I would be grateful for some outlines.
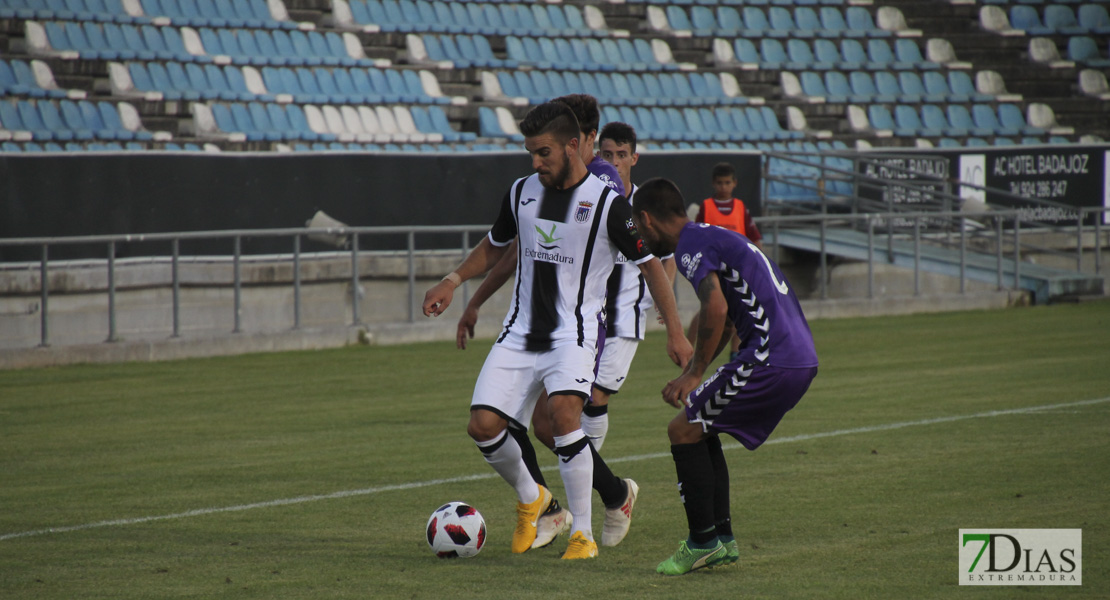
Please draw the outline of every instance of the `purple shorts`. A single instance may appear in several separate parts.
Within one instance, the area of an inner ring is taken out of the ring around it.
[[[764,443],[787,412],[795,406],[808,389],[817,372],[818,368],[780,368],[742,363],[729,363],[719,368],[717,372],[690,395],[686,415],[691,423],[701,423],[705,430],[730,434],[749,450],[754,450]]]

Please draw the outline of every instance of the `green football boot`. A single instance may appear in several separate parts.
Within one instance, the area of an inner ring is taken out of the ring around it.
[[[708,549],[702,549],[690,548],[684,539],[677,551],[669,558],[660,563],[657,568],[657,573],[668,575],[681,575],[702,568],[716,565],[727,559],[727,551],[725,546],[718,541],[715,547]]]

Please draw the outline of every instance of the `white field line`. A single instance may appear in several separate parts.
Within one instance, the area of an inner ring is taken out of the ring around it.
[[[226,513],[344,498],[427,487],[445,484],[492,479],[498,476],[493,472],[478,474],[380,486],[315,495],[304,496],[231,506],[204,508],[171,514],[101,521],[77,525],[53,527],[0,535],[0,541],[13,539],[115,526],[126,526],[151,522],[180,519],[222,513]],[[1025,414],[1100,404],[1110,402],[1110,397],[1089,400],[1014,409],[990,411],[974,414],[943,417],[870,426],[775,438],[767,441],[765,445],[798,442],[848,435],[876,432],[976,419]],[[661,452],[606,459],[607,463],[613,464],[667,458],[671,456],[669,452]],[[724,445],[725,450],[743,448],[738,443]],[[555,470],[554,466],[543,470]]]

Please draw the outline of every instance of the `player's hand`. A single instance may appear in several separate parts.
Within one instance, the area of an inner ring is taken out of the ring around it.
[[[473,339],[474,335],[474,329],[478,319],[478,309],[467,306],[459,320],[457,326],[457,334],[456,336],[457,348],[464,350],[466,349],[467,339]]]
[[[693,355],[694,350],[689,340],[683,335],[677,335],[675,336],[669,336],[667,347],[668,355],[675,364],[682,368],[686,367]]]
[[[424,316],[437,317],[445,311],[452,301],[455,285],[449,281],[441,281],[430,289],[426,293],[422,306]]]
[[[700,378],[684,372],[682,375],[666,384],[662,391],[663,400],[669,404],[677,408],[683,408],[687,406],[689,402],[689,395],[700,385]]]

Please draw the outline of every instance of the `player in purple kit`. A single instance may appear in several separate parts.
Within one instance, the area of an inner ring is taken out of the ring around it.
[[[656,178],[641,185],[633,197],[633,215],[640,233],[656,255],[674,254],[680,272],[692,283],[701,303],[694,355],[680,376],[666,384],[662,392],[664,400],[681,410],[667,428],[690,534],[673,556],[659,564],[656,572],[677,576],[699,568],[738,561],[740,553],[731,529],[729,499],[729,476],[718,434],[727,433],[753,451],[765,441],[786,413],[798,403],[817,373],[818,361],[810,330],[797,299],[780,269],[745,236],[719,227],[689,221],[680,191],[671,181]],[[742,341],[738,354],[702,383],[702,378],[712,361],[727,346],[734,330]]]

